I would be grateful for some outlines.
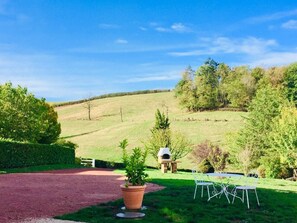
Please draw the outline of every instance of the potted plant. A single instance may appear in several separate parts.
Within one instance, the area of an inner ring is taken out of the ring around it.
[[[125,167],[126,179],[126,183],[121,186],[124,202],[126,209],[140,209],[142,206],[143,197],[146,186],[145,184],[147,180],[148,174],[145,173],[145,162],[147,155],[147,150],[143,151],[139,147],[135,147],[130,155],[127,152],[126,148],[128,144],[127,139],[123,139],[125,140],[121,141],[119,147],[122,149],[123,155],[122,159]]]

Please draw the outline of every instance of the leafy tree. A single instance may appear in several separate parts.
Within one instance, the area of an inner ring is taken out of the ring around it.
[[[148,140],[144,143],[145,145],[145,147],[148,151],[151,156],[157,161],[158,161],[158,159],[157,155],[160,149],[160,148],[169,147],[170,149],[171,143],[171,132],[169,129],[161,130],[163,129],[159,130],[152,131],[152,133]]]
[[[281,112],[280,116],[274,120],[272,130],[270,134],[270,144],[272,149],[275,153],[273,154],[278,154],[278,157],[280,157],[280,162],[288,164],[292,168],[297,169],[297,109],[294,107],[284,107]]]
[[[258,82],[259,87],[264,86],[268,84],[275,88],[282,88],[283,86],[285,72],[287,68],[285,67],[272,67],[265,70],[263,78]]]
[[[195,82],[196,89],[197,103],[197,110],[214,109],[218,107],[219,105],[219,77],[217,73],[218,63],[211,59],[209,59],[203,64],[205,65],[200,66],[196,73]]]
[[[155,125],[153,129],[151,131],[152,133],[150,138],[144,143],[146,148],[156,161],[158,160],[158,159],[157,155],[160,149],[166,147],[170,148],[171,154],[171,159],[174,160],[181,158],[188,154],[191,149],[190,145],[190,141],[186,138],[186,136],[179,132],[173,132],[169,129],[170,125],[169,118],[164,115],[166,114],[162,113],[161,113],[159,109],[157,109],[155,116]]]
[[[184,157],[192,150],[191,143],[187,138],[185,135],[180,132],[172,132],[171,137],[171,142],[170,149],[172,156],[171,154],[171,158],[174,162],[176,160]]]
[[[155,114],[155,125],[153,129],[154,132],[154,130],[158,130],[163,129],[161,130],[169,129],[170,125],[169,118],[165,116],[165,114],[160,112],[160,111],[158,108]]]
[[[165,115],[162,111],[162,114],[158,108],[155,114],[155,124],[152,130],[151,129],[152,134],[148,141],[145,143],[145,147],[154,158],[154,159],[158,160],[157,154],[158,154],[160,148],[169,147],[170,147],[171,143],[171,132],[169,128],[170,126],[169,118],[165,116]]]
[[[219,98],[218,98],[220,105],[221,106],[225,107],[226,106],[230,103],[228,99],[228,82],[229,76],[231,73],[231,68],[227,65],[223,63],[220,63],[218,67],[217,71],[219,78]]]
[[[242,170],[246,176],[247,176],[251,169],[252,169],[252,165],[253,163],[251,159],[252,155],[252,150],[250,148],[246,148],[242,150],[237,154],[237,158],[239,162],[239,166]]]
[[[55,142],[58,138],[61,132],[61,127],[59,122],[58,124],[58,115],[54,108],[44,101],[42,101],[43,111],[40,115],[41,117],[42,123],[39,134],[40,134],[38,141],[38,143],[45,144],[49,144]]]
[[[290,65],[285,72],[284,80],[284,84],[287,97],[289,100],[294,102],[296,107],[297,105],[297,63],[294,63]]]
[[[239,66],[241,67],[236,67],[232,69],[229,76],[226,78],[225,82],[226,87],[227,97],[232,107],[246,108],[248,106],[255,94],[256,89],[255,82],[256,84],[254,77],[252,76],[250,71],[248,67],[244,66]]]
[[[189,66],[184,72],[183,71],[182,78],[177,84],[174,91],[175,91],[175,95],[179,100],[179,104],[184,108],[185,108],[190,111],[196,110],[196,104],[197,98],[195,90],[196,88],[193,81],[195,73],[193,69]]]
[[[246,119],[244,127],[239,133],[236,139],[236,149],[239,154],[243,150],[247,149],[251,150],[250,155],[250,160],[252,160],[252,167],[257,167],[260,163],[260,158],[265,154],[265,150],[269,149],[269,141],[268,136],[272,129],[272,123],[273,119],[279,115],[282,107],[286,102],[284,97],[279,91],[269,86],[263,88],[258,90],[256,95],[249,107],[249,115]]]
[[[51,143],[56,141],[61,131],[60,125],[57,121],[57,114],[51,106],[46,103],[44,99],[36,99],[33,94],[29,93],[26,88],[18,87],[14,88],[11,83],[7,83],[0,86],[0,137],[14,139],[12,140],[44,143]]]
[[[265,74],[265,70],[263,68],[259,67],[256,67],[251,70],[251,75],[254,79],[257,84],[262,78],[263,78]]]

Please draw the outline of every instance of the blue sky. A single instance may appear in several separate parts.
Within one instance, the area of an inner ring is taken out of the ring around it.
[[[75,100],[107,93],[151,89],[164,89],[173,88],[180,78],[183,70],[190,64],[196,70],[209,56],[218,62],[224,62],[231,66],[245,65],[266,67],[284,65],[297,61],[297,1],[289,0],[244,0],[240,1],[228,0],[99,0],[0,0],[0,84],[10,81],[15,85],[20,85],[26,87],[38,97],[43,97],[50,101],[60,101]]]

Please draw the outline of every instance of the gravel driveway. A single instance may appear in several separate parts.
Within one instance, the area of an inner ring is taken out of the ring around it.
[[[23,222],[27,219],[49,218],[55,216],[75,211],[88,206],[114,200],[121,198],[121,191],[119,187],[124,181],[124,177],[116,173],[109,169],[94,169],[80,169],[62,170],[34,173],[8,174],[0,174],[0,223],[17,222]],[[158,185],[149,184],[145,192],[155,191],[161,189]]]

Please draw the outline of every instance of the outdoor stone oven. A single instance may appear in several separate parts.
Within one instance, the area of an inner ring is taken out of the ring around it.
[[[160,148],[160,149],[157,155],[158,157],[158,163],[162,164],[161,165],[161,171],[162,173],[166,173],[168,168],[168,167],[172,166],[171,153],[169,149],[170,148]]]
[[[158,162],[162,164],[163,163],[170,162],[171,160],[171,154],[169,148],[160,148],[160,149],[157,155],[158,157]]]

